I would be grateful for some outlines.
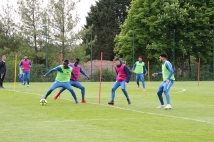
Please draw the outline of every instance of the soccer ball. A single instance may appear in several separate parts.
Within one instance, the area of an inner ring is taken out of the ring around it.
[[[47,104],[47,100],[45,99],[41,99],[40,102],[41,105],[46,105]]]

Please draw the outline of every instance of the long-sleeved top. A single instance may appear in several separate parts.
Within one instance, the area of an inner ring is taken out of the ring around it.
[[[87,72],[86,74],[80,65],[80,70],[81,74],[82,74],[87,77],[88,77]],[[73,65],[76,67],[79,65],[75,64]],[[72,67],[72,64],[69,64],[70,67]],[[73,75],[73,74],[72,73],[72,75]]]
[[[6,65],[5,61],[1,60],[0,63],[0,73],[6,73]]]
[[[125,65],[124,68],[124,70],[126,74],[126,81],[124,81],[128,83],[130,81],[131,75],[129,68]],[[123,63],[124,62],[120,61],[120,65],[116,67],[121,67],[121,66]],[[118,74],[117,70],[116,73]]]
[[[49,71],[44,75],[47,76],[53,72],[58,71],[62,73],[63,72],[61,67],[59,66],[58,66],[54,68]],[[75,77],[76,76],[72,73],[74,72],[70,73]]]
[[[22,68],[22,60],[19,64],[20,68]],[[32,63],[30,61],[29,65],[30,63],[30,67],[32,67]],[[25,59],[26,62],[28,59]]]
[[[165,61],[165,62],[161,64],[165,64],[165,65],[167,69],[170,73],[168,77],[167,78],[169,81],[171,77],[174,73],[174,69],[172,67],[171,63],[169,61]],[[158,75],[162,75],[162,72],[159,72]]]
[[[144,64],[143,68],[145,72],[148,72],[145,64]],[[135,63],[132,68],[132,70],[135,70],[136,64],[137,63]],[[141,61],[140,63],[142,63]]]

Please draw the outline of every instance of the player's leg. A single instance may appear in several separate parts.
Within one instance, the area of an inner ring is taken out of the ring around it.
[[[22,84],[25,85],[27,76],[25,71],[24,73],[23,71],[23,80]]]
[[[145,92],[145,83],[144,78],[144,74],[141,74],[140,79],[141,77],[142,85],[142,86]]]
[[[59,92],[58,94],[60,94],[66,90],[66,88],[62,87]]]
[[[73,86],[80,89],[81,90],[82,98],[82,103],[86,103],[85,98],[85,88],[81,83],[77,81],[73,81],[72,83],[72,87]]]
[[[29,87],[30,79],[30,71],[26,72],[27,74],[26,73],[27,79],[27,87]]]
[[[64,88],[65,88],[70,91],[70,92],[74,99],[76,103],[78,103],[76,95],[69,82],[67,82],[63,83],[63,86],[60,86]]]
[[[63,87],[62,87],[58,93],[54,96],[54,100],[58,99],[61,93],[65,91],[67,89]],[[72,81],[70,81],[70,85],[72,85]]]
[[[21,74],[19,74],[19,79],[22,84],[23,82],[23,73]]]
[[[120,82],[118,81],[116,81],[113,86],[112,88],[111,95],[111,101],[107,103],[110,105],[114,105],[115,92],[118,87],[120,86]]]
[[[136,79],[137,87],[138,89],[140,85],[139,84],[140,78],[140,74],[136,74]]]
[[[168,84],[166,84],[165,82],[163,91],[166,97],[167,105],[165,108],[166,109],[171,109],[170,100],[170,98],[169,91],[171,87],[174,83],[174,81],[170,80]]]
[[[62,86],[62,84],[60,82],[56,81],[55,81],[47,92],[44,98],[44,99],[48,99],[47,98],[51,93],[51,92],[57,88]]]
[[[123,92],[128,102],[128,104],[131,104],[128,94],[126,90],[126,85],[125,81],[121,81],[120,83],[121,87],[121,89]]]
[[[58,93],[54,96],[54,100],[58,99],[61,93],[65,90],[67,90],[63,87],[62,87],[59,92],[60,93]]]
[[[159,87],[157,94],[160,102],[162,104],[158,107],[156,108],[164,108],[164,103],[162,95],[164,87],[164,83],[163,81]]]
[[[4,88],[3,83],[5,77],[5,73],[1,73],[0,76],[0,88]]]

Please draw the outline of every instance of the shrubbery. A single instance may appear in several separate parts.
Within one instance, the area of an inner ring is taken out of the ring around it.
[[[116,73],[111,71],[107,68],[104,68],[102,71],[102,81],[104,82],[108,82],[115,81]],[[96,72],[92,74],[92,81],[94,81],[95,82],[100,80],[100,70],[96,70],[98,71],[94,71]]]
[[[56,74],[57,73],[53,73],[46,79],[42,79],[41,76],[45,74],[47,71],[44,64],[33,64],[33,66],[31,69],[31,82],[52,82],[55,80]],[[191,67],[191,73],[188,68],[188,70],[184,70],[184,72],[182,76],[181,74],[178,67],[176,67],[175,73],[175,77],[177,81],[197,81],[198,77],[198,68],[197,64],[192,64]],[[200,80],[203,81],[209,81],[213,80],[213,75],[212,70],[210,65],[203,65],[201,66],[200,75]],[[5,79],[5,82],[13,82],[14,80],[14,60],[7,60],[6,64],[7,66],[7,71]],[[102,79],[103,82],[113,82],[115,81],[116,73],[114,70],[112,71],[107,68],[103,68]],[[161,65],[154,65],[150,66],[150,80],[153,81],[162,81],[162,77],[161,76],[155,77],[151,77],[152,73],[161,71]],[[100,80],[100,70],[96,70],[92,75],[92,81],[97,82]],[[87,80],[82,74],[79,81],[87,81]],[[19,81],[18,78],[19,69],[18,62],[17,64],[17,81]],[[135,74],[132,74],[131,81],[135,81]],[[148,79],[148,75],[144,77],[146,82]]]

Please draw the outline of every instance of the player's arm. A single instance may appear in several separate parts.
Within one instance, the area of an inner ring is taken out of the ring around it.
[[[82,74],[88,78],[89,80],[89,75],[88,77],[87,72],[86,74],[82,68],[81,66],[80,69],[81,74]]]
[[[146,73],[145,72],[145,76],[148,72],[145,64],[144,64],[143,68]]]
[[[174,73],[174,68],[173,70],[172,66],[170,62],[166,62],[165,66],[166,66],[167,69],[170,73],[167,79],[170,80],[171,77]]]
[[[124,68],[127,78],[126,76],[126,81],[124,82],[129,83],[131,76],[129,69],[126,65]]]
[[[69,67],[73,67],[72,66],[71,62],[70,64],[68,64]]]
[[[159,73],[153,73],[152,76],[155,77],[159,75],[162,75],[162,72],[157,72]]]
[[[162,75],[162,72],[159,72],[156,74],[161,75]]]
[[[32,67],[32,63],[31,62],[29,63],[30,67]]]
[[[136,65],[136,63],[135,63],[132,68],[132,72],[134,72]]]
[[[72,72],[71,71],[71,75],[75,78],[76,78],[75,74]]]
[[[19,64],[19,66],[22,70],[22,60]]]
[[[0,69],[2,67],[3,63],[4,62],[0,61]]]
[[[58,71],[63,72],[61,67],[59,66],[56,67],[47,72],[44,76],[45,77],[46,77],[53,72]]]

